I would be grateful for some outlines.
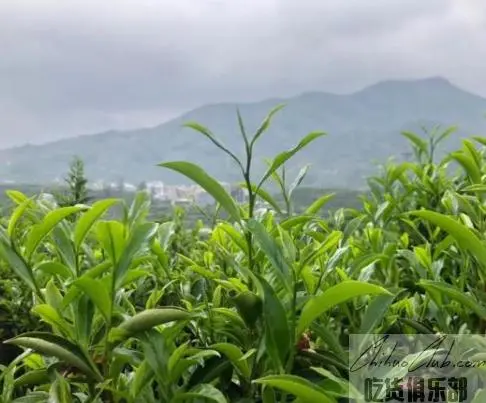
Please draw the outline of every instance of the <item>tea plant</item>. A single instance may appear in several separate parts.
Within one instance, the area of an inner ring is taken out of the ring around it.
[[[428,141],[405,132],[415,152],[415,162],[388,163],[380,175],[369,180],[371,195],[362,198],[362,209],[341,209],[325,219],[320,212],[333,195],[324,195],[297,215],[292,206],[292,193],[306,175],[305,167],[289,188],[284,165],[301,150],[325,135],[321,131],[308,134],[294,148],[275,155],[263,176],[255,179],[252,169],[254,149],[282,105],[272,110],[252,136],[247,133],[241,115],[237,114],[245,155],[243,160],[224,146],[210,130],[197,123],[187,123],[230,157],[242,173],[242,186],[248,191],[248,203],[239,205],[203,168],[184,160],[159,164],[192,179],[214,197],[222,214],[215,214],[210,230],[199,223],[188,230],[183,224],[183,211],[177,208],[169,221],[153,222],[147,220],[151,200],[143,191],[129,204],[113,199],[61,207],[16,191],[7,192],[16,207],[0,229],[0,257],[15,279],[29,292],[18,298],[32,301],[32,313],[41,320],[44,329],[31,328],[4,341],[6,345],[20,346],[25,351],[2,368],[0,402],[77,402],[339,402],[346,398],[363,399],[348,381],[349,333],[476,333],[483,336],[486,327],[484,194],[485,190],[484,138],[464,139],[462,148],[435,163],[437,144],[453,131],[433,132]],[[283,193],[284,206],[280,206],[263,186],[272,178]],[[105,219],[112,208],[121,208],[121,219]],[[449,172],[454,163],[460,171],[454,175]],[[265,202],[268,208],[258,209],[258,202]]]

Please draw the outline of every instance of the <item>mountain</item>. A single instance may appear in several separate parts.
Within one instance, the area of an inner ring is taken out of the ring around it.
[[[266,166],[264,160],[298,143],[301,137],[311,131],[322,130],[329,134],[299,153],[289,166],[289,171],[294,174],[305,164],[311,164],[306,184],[314,186],[337,187],[360,187],[364,182],[364,178],[375,171],[372,161],[383,161],[394,155],[401,159],[410,148],[399,131],[410,130],[420,133],[421,125],[439,124],[444,127],[457,124],[460,129],[447,143],[444,152],[460,144],[460,138],[473,134],[486,133],[486,99],[463,90],[440,76],[418,80],[381,82],[351,94],[342,95],[320,92],[310,92],[286,99],[271,99],[253,103],[238,104],[228,103],[208,105],[198,108],[159,126],[124,132],[115,131],[66,139],[41,145],[27,145],[0,151],[0,179],[21,182],[49,182],[64,175],[71,157],[75,154],[84,159],[89,180],[122,180],[133,183],[151,180],[160,180],[171,184],[187,182],[182,176],[155,165],[161,162],[183,160],[199,164],[219,180],[231,182],[240,180],[235,164],[202,135],[181,125],[188,121],[195,121],[209,128],[224,144],[238,155],[243,155],[243,145],[236,116],[236,108],[240,110],[248,133],[252,133],[271,108],[283,102],[287,106],[276,115],[270,128],[257,142],[254,168],[257,175],[262,173]]]

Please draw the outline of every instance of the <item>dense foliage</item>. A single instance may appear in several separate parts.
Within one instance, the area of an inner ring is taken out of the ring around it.
[[[150,203],[146,193],[140,192],[130,205],[110,198],[92,204],[60,207],[47,200],[27,197],[19,191],[7,192],[16,207],[0,228],[1,273],[10,272],[9,282],[0,284],[3,292],[1,309],[16,315],[4,346],[18,346],[25,351],[2,365],[0,402],[67,402],[339,402],[354,390],[348,387],[348,335],[354,333],[485,333],[486,264],[484,186],[484,138],[463,141],[463,148],[436,163],[433,154],[438,143],[453,131],[435,132],[426,140],[405,132],[415,153],[415,161],[386,165],[380,175],[369,180],[370,193],[362,198],[360,209],[341,209],[324,217],[322,211],[332,195],[323,195],[297,214],[292,207],[292,194],[302,181],[305,170],[288,186],[281,168],[295,154],[324,135],[319,132],[308,134],[296,147],[271,159],[265,175],[257,180],[251,175],[253,148],[268,127],[278,107],[271,112],[251,139],[238,115],[247,160],[241,161],[206,128],[194,123],[189,124],[234,159],[242,174],[242,185],[248,190],[249,202],[239,206],[211,176],[194,164],[179,161],[160,164],[193,179],[215,197],[223,215],[215,215],[211,229],[199,223],[187,230],[182,211],[177,209],[171,219],[160,223],[147,220]],[[279,203],[263,189],[269,179],[281,186],[283,203]],[[104,219],[105,214],[117,206],[123,207],[121,219]],[[448,173],[455,162],[461,170],[456,176]],[[267,202],[267,208],[258,207],[258,200]],[[41,321],[30,321],[28,311]]]

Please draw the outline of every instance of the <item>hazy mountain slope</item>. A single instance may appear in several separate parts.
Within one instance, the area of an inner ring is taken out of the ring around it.
[[[307,163],[313,164],[308,183],[317,186],[361,186],[363,177],[373,172],[372,160],[384,160],[392,155],[402,156],[406,149],[406,143],[399,133],[402,129],[417,130],[422,122],[446,125],[457,124],[462,130],[448,144],[457,145],[462,135],[486,133],[486,99],[459,89],[440,77],[414,81],[388,81],[379,83],[349,95],[338,95],[317,92],[304,94],[285,100],[274,99],[238,105],[247,126],[247,131],[252,132],[272,107],[282,102],[288,105],[277,115],[271,128],[258,143],[256,170],[261,173],[265,166],[262,160],[297,143],[303,135],[315,130],[324,130],[329,134],[301,153],[290,167],[296,169]],[[87,173],[91,179],[124,180],[134,182],[157,179],[172,183],[184,183],[182,176],[154,166],[161,161],[186,160],[198,163],[221,180],[228,181],[240,180],[235,165],[200,134],[182,127],[183,122],[194,120],[208,127],[230,148],[240,154],[243,150],[236,118],[236,104],[205,105],[158,127],[127,132],[110,132],[68,139],[39,146],[25,146],[0,151],[0,179],[27,182],[39,181],[46,182],[63,175],[72,155],[77,154],[85,159]]]

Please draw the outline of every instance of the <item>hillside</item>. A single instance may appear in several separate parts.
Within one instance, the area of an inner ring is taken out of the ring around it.
[[[156,127],[124,132],[109,132],[73,138],[37,146],[29,145],[0,151],[0,179],[21,182],[49,182],[63,175],[73,154],[81,156],[85,161],[87,174],[91,180],[123,180],[136,183],[146,180],[161,180],[168,183],[184,183],[183,177],[155,166],[159,162],[174,160],[188,160],[199,164],[221,181],[239,180],[238,172],[231,161],[226,158],[202,135],[181,126],[185,121],[194,120],[208,127],[231,149],[242,152],[235,111],[239,107],[249,132],[254,130],[269,110],[278,103],[286,103],[286,108],[277,115],[271,128],[258,144],[256,170],[261,172],[265,166],[262,160],[296,144],[302,136],[313,130],[324,130],[329,134],[301,153],[291,166],[294,170],[307,163],[312,164],[306,184],[320,187],[357,187],[362,185],[364,177],[373,172],[373,160],[383,161],[393,154],[402,159],[408,145],[399,133],[402,129],[417,130],[422,123],[438,123],[444,126],[455,124],[461,129],[449,142],[447,148],[456,146],[463,135],[486,133],[486,99],[464,91],[442,78],[428,78],[414,81],[384,81],[349,95],[339,95],[317,92],[307,93],[288,99],[273,99],[256,103],[207,105],[189,112],[178,118]]]

